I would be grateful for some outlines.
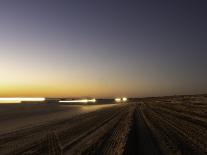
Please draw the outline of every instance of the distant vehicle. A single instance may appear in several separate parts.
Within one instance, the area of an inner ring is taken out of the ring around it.
[[[125,97],[121,97],[123,98],[117,98],[113,99],[115,100],[115,102],[119,103],[123,102],[127,102],[128,99]]]

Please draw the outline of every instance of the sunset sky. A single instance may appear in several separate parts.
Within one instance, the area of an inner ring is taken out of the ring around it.
[[[0,97],[19,97],[28,96],[35,97],[39,96],[50,97],[83,97],[81,96],[102,97],[127,96],[132,97],[153,96],[183,94],[190,94],[207,93],[207,0],[142,0],[138,1],[106,0],[100,1],[90,0],[3,0],[0,3]]]

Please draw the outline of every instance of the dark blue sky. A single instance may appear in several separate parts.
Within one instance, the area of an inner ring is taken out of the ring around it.
[[[74,0],[10,0],[0,1],[0,62],[1,68],[0,93],[4,96],[85,96],[110,97],[123,95],[132,96],[147,96],[204,93],[207,93],[207,60],[207,2],[204,0],[171,0],[115,1],[95,1],[90,0],[86,1]]]

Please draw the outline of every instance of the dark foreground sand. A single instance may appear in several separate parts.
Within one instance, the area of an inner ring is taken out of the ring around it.
[[[9,132],[20,129],[38,125],[48,123],[51,121],[55,121],[62,120],[62,119],[74,117],[74,116],[90,112],[95,111],[99,109],[105,108],[113,106],[117,106],[113,104],[105,105],[65,105],[51,104],[47,103],[49,104],[0,104],[0,123],[1,125],[0,130],[0,134]]]
[[[138,154],[151,155],[207,155],[207,95],[198,95],[196,96],[177,96],[137,99],[131,100],[127,103],[100,105],[66,105],[44,104],[40,105],[36,104],[18,105],[0,105],[0,119],[1,123],[0,144],[0,155],[21,155],[25,154],[32,155],[80,155],[84,154],[97,155],[134,155]]]

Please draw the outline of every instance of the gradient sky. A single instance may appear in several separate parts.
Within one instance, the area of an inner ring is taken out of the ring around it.
[[[0,3],[0,96],[5,97],[21,96],[72,97],[89,96],[100,97],[129,96],[133,97],[184,94],[188,94],[207,93],[207,0],[142,0],[138,1],[105,0],[101,1],[95,0],[17,0],[2,0]]]

